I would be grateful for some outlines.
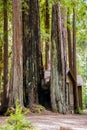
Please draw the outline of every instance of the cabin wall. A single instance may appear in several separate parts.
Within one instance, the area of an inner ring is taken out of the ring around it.
[[[67,81],[68,87],[69,91],[68,89],[69,93],[68,99],[69,97],[68,101],[69,100],[68,104],[69,102],[68,106],[69,104],[69,112],[72,113],[73,113],[74,107],[74,102],[73,89],[73,85],[74,87],[72,79],[71,80],[70,76],[67,75]]]
[[[78,98],[79,102],[79,106],[82,110],[82,86],[78,86]]]

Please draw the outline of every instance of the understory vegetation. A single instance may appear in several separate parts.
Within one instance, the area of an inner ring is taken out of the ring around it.
[[[36,130],[32,125],[27,119],[28,118],[24,116],[29,112],[26,111],[28,111],[27,109],[24,113],[23,110],[23,108],[21,108],[17,100],[16,105],[16,109],[10,111],[10,117],[8,117],[7,121],[2,125],[4,126],[0,126],[0,130]]]

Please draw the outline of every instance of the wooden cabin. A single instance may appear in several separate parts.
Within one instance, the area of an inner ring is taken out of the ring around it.
[[[73,90],[75,82],[75,79],[73,74],[71,70],[69,68],[66,73],[66,84],[65,93],[66,101],[67,113],[74,113],[74,95]],[[77,81],[78,93],[78,98],[79,106],[82,110],[82,91],[83,81],[81,76],[79,74],[77,77]],[[44,76],[45,80],[45,84],[51,83],[50,82],[50,71],[48,70],[47,72],[46,70]],[[48,90],[50,89],[50,85],[49,85],[44,86],[48,88],[45,89]]]
[[[77,77],[77,81],[78,93],[78,100],[80,109],[84,108],[83,107],[82,102],[82,87],[84,83],[83,84],[83,80],[81,76],[82,75],[78,75]]]
[[[74,77],[72,72],[68,69],[66,73],[66,86],[65,91],[66,103],[67,113],[74,113],[74,100],[73,89],[75,81]],[[44,77],[45,79],[45,83],[49,82],[50,80],[50,71],[45,71]]]
[[[75,80],[73,75],[71,71],[69,70],[67,70],[66,79],[66,90],[65,94],[66,92],[66,97],[67,109],[68,113],[74,113],[74,100],[73,89]]]

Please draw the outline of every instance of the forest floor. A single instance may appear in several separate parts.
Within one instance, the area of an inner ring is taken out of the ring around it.
[[[32,114],[28,116],[27,117],[27,118],[32,124],[34,126],[37,128],[39,129],[37,130],[87,130],[87,112],[84,113],[86,114],[78,115],[72,114],[64,115],[56,113],[53,113],[49,111],[44,111],[46,112],[38,115],[39,114]],[[6,117],[0,117],[0,125],[4,123],[6,119]]]

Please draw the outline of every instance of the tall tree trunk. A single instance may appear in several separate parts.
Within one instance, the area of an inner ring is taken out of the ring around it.
[[[1,86],[2,80],[1,81],[2,76],[2,46],[0,46],[0,89],[2,85]]]
[[[26,25],[27,26],[23,27],[25,37],[24,40],[24,45],[26,42],[26,44],[25,48],[24,48],[27,53],[27,58],[25,60],[25,64],[27,64],[23,66],[25,66],[25,72],[26,86],[25,90],[27,93],[26,101],[25,101],[28,107],[29,106],[31,108],[33,104],[34,103],[38,103],[38,87],[40,80],[40,55],[41,57],[40,50],[40,27],[39,18],[40,20],[39,15],[39,4],[38,0],[30,0],[28,4],[29,8],[28,14],[26,19],[26,14],[24,14],[24,23],[26,23]],[[26,27],[28,28],[25,28]],[[25,53],[24,54],[25,56]]]
[[[66,52],[66,48],[67,36],[67,26],[66,28],[67,20],[67,9],[65,8],[61,8],[61,13],[62,11],[61,15],[62,21],[62,34],[63,48],[63,53],[62,51],[63,55],[63,60],[65,60],[61,62],[63,62],[63,71],[62,69],[63,73],[63,93],[65,104],[66,105],[67,105],[66,108],[66,112],[68,112],[68,106],[66,103],[66,88],[67,90],[66,86],[67,88],[66,83],[66,68],[67,70],[66,62],[67,58],[66,60],[66,54],[67,56]]]
[[[52,58],[51,65],[51,102],[53,111],[57,111],[61,113],[66,113],[65,98],[65,93],[64,89],[65,85],[65,79],[66,75],[65,71],[65,67],[64,52],[64,44],[66,43],[63,43],[62,27],[61,14],[60,5],[59,3],[53,6],[52,15],[52,40],[51,55],[51,60]]]
[[[49,36],[48,38],[49,32],[49,23],[50,25],[49,20],[49,1],[47,0],[45,0],[45,1],[46,6],[45,4],[46,8],[45,12],[46,10],[45,15],[45,29],[47,36],[45,44],[45,69],[48,69],[48,66],[49,62],[48,64],[49,60]]]
[[[26,69],[27,57],[29,56],[28,52],[29,44],[29,34],[30,36],[29,27],[29,1],[25,0],[25,5],[26,3],[27,7],[26,9],[22,4],[22,19],[23,23],[22,21],[23,25],[23,88],[24,92],[23,97],[24,95],[23,99],[24,97],[24,105],[27,106],[29,102],[28,99],[28,89],[26,80],[27,76],[27,67]]]
[[[9,1],[5,0],[3,2],[4,19],[4,79],[3,90],[3,94],[1,108],[2,106],[1,111],[5,112],[7,110],[8,104],[8,17],[7,6],[7,2]]]
[[[73,72],[75,79],[74,92],[74,106],[75,112],[78,108],[78,95],[77,82],[77,77],[76,64],[76,11],[74,6],[73,11]]]
[[[11,81],[10,88],[10,92],[9,96],[10,94],[9,101],[9,106],[13,106],[14,108],[17,98],[19,101],[21,106],[23,106],[23,61],[22,57],[23,59],[22,55],[23,57],[22,52],[22,25],[21,10],[21,2],[18,0],[14,0],[12,1],[13,11],[13,46],[12,50],[13,48],[12,52],[13,50],[12,65],[12,70]]]
[[[73,70],[73,51],[72,40],[70,26],[69,27],[70,23],[70,20],[69,11],[68,9],[67,18],[67,29],[68,43],[68,56],[69,66],[70,70],[74,71]]]

